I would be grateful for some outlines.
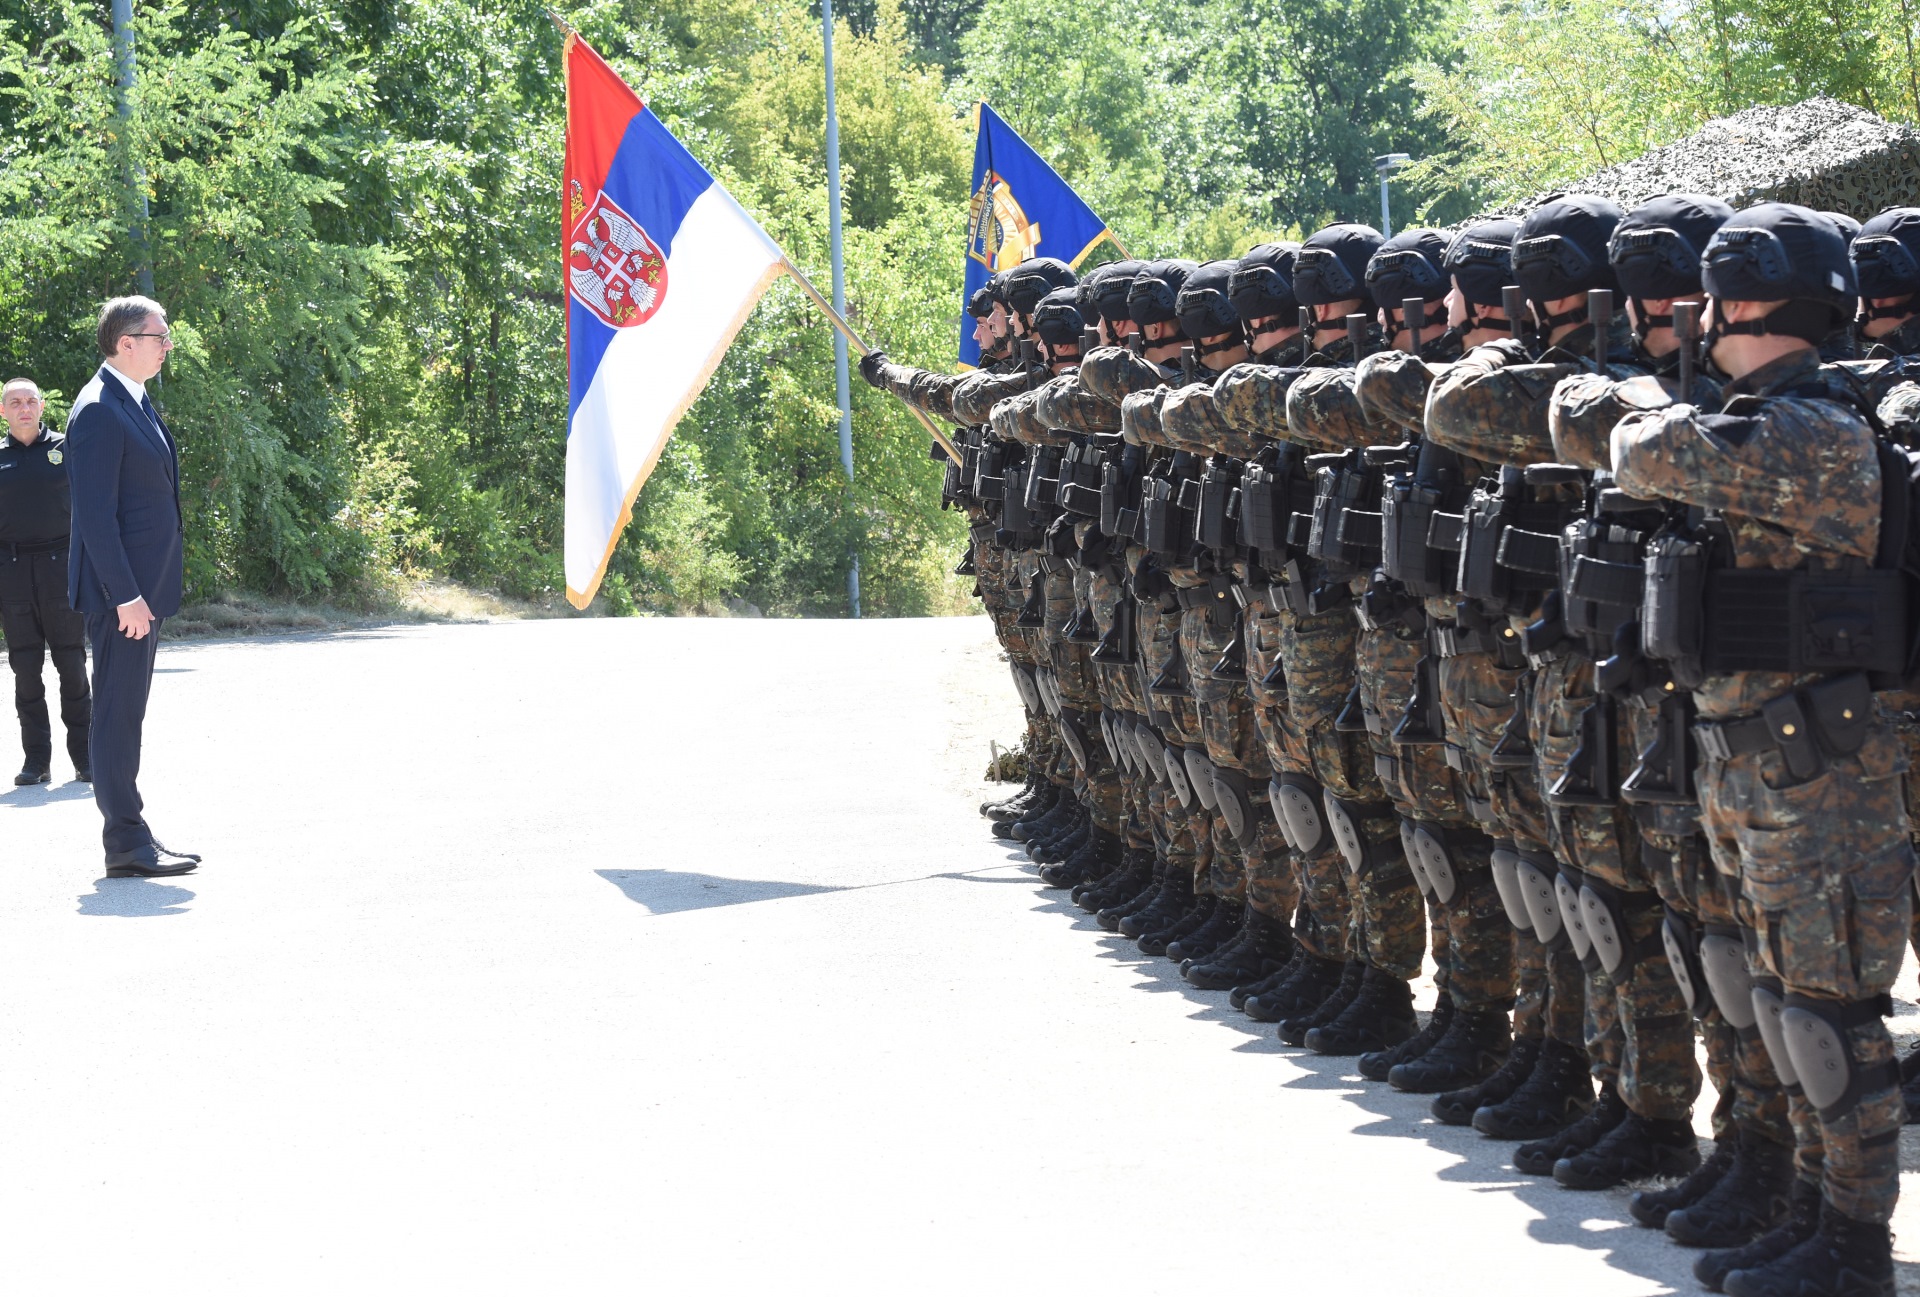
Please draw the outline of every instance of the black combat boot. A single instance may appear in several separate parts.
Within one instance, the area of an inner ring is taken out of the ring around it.
[[[1156,851],[1150,870],[1149,882],[1141,890],[1106,905],[1096,912],[1096,921],[1107,931],[1118,932],[1124,919],[1151,907],[1168,885],[1168,877],[1174,870],[1165,856]]]
[[[1505,1099],[1475,1111],[1471,1125],[1490,1138],[1512,1140],[1535,1140],[1544,1138],[1577,1122],[1592,1109],[1595,1097],[1586,1052],[1549,1037],[1543,1043],[1531,1075]],[[1550,1173],[1552,1162],[1548,1162],[1538,1174]]]
[[[1823,1201],[1819,1185],[1796,1179],[1789,1192],[1789,1209],[1786,1219],[1772,1230],[1743,1247],[1708,1252],[1698,1258],[1693,1267],[1695,1276],[1708,1291],[1720,1292],[1724,1281],[1734,1272],[1757,1270],[1786,1255],[1817,1232]]]
[[[1504,1065],[1513,1046],[1507,1012],[1496,1009],[1461,1010],[1441,1040],[1431,1049],[1392,1068],[1387,1079],[1394,1088],[1407,1093],[1432,1094],[1457,1090],[1490,1077]]]
[[[1662,1229],[1673,1213],[1699,1202],[1726,1173],[1733,1160],[1738,1143],[1737,1132],[1729,1132],[1716,1139],[1712,1153],[1695,1171],[1676,1184],[1660,1190],[1643,1190],[1634,1194],[1629,1203],[1629,1213],[1637,1223],[1647,1228]]]
[[[995,838],[1006,840],[1019,840],[1014,837],[1014,825],[1027,821],[1030,817],[1036,820],[1043,816],[1057,804],[1059,794],[1057,788],[1050,782],[1043,780],[1040,789],[1023,807],[1005,817],[997,816],[992,817],[991,831]]]
[[[1056,863],[1064,859],[1085,842],[1090,826],[1090,817],[1087,811],[1076,803],[1075,811],[1063,827],[1046,836],[1029,839],[1026,845],[1027,856],[1035,863],[1042,865]]]
[[[1207,920],[1199,927],[1169,943],[1166,953],[1168,958],[1181,964],[1183,972],[1188,961],[1197,957],[1204,958],[1225,947],[1240,929],[1249,910],[1242,901],[1220,896]]]
[[[1162,885],[1151,904],[1121,919],[1118,929],[1121,935],[1136,940],[1147,932],[1160,930],[1174,923],[1193,904],[1193,871],[1184,861],[1168,869]]]
[[[1363,1054],[1358,1061],[1358,1070],[1363,1078],[1372,1081],[1385,1081],[1393,1067],[1403,1062],[1419,1057],[1436,1046],[1456,1017],[1456,1006],[1443,987],[1425,1025],[1414,1035],[1392,1047]]]
[[[1630,1112],[1590,1148],[1558,1159],[1552,1168],[1555,1181],[1568,1189],[1593,1190],[1612,1188],[1632,1180],[1686,1174],[1697,1168],[1701,1160],[1696,1136],[1687,1120],[1646,1118]]]
[[[991,820],[1016,819],[1041,792],[1043,788],[1051,786],[1037,773],[1030,772],[1022,788],[1006,798],[984,802],[980,808],[982,816]]]
[[[1337,985],[1317,1003],[1283,1019],[1280,1023],[1277,1034],[1283,1042],[1296,1047],[1302,1046],[1309,1031],[1337,1018],[1359,994],[1368,968],[1360,960],[1352,960],[1343,965]],[[1300,991],[1315,989],[1303,980]]]
[[[1253,940],[1254,926],[1257,912],[1242,902],[1236,911],[1237,921],[1233,930],[1224,941],[1220,942],[1204,957],[1209,960],[1224,956],[1237,958],[1241,950]],[[1201,962],[1183,943],[1180,967],[1181,975],[1189,979],[1191,970]]]
[[[1155,956],[1164,955],[1173,943],[1203,926],[1213,915],[1219,903],[1219,898],[1210,893],[1203,894],[1195,893],[1188,907],[1157,929],[1145,931],[1136,943],[1142,953]]]
[[[1889,1225],[1855,1220],[1822,1202],[1815,1232],[1784,1255],[1758,1267],[1733,1270],[1722,1282],[1722,1290],[1731,1297],[1894,1297],[1895,1283]]]
[[[1061,862],[1044,866],[1039,871],[1041,879],[1050,887],[1073,886],[1105,875],[1119,864],[1121,857],[1121,842],[1117,835],[1090,824],[1085,842]]]
[[[1541,1037],[1522,1037],[1513,1041],[1507,1060],[1500,1069],[1477,1085],[1437,1095],[1430,1108],[1432,1115],[1443,1124],[1458,1126],[1472,1126],[1475,1113],[1482,1107],[1504,1102],[1527,1080],[1536,1065],[1541,1048]]]
[[[1515,1168],[1525,1174],[1544,1176],[1552,1175],[1558,1163],[1594,1147],[1631,1114],[1612,1084],[1603,1085],[1591,1109],[1577,1121],[1554,1134],[1522,1145],[1515,1150],[1513,1161]]]
[[[1351,1056],[1392,1046],[1416,1034],[1419,1023],[1413,1008],[1411,987],[1407,980],[1377,968],[1369,968],[1358,994],[1337,1017],[1310,1028],[1304,1038],[1306,1047],[1322,1055]]]
[[[1284,966],[1293,949],[1287,926],[1246,905],[1246,920],[1237,939],[1209,955],[1183,967],[1183,976],[1198,989],[1227,989],[1255,981]]]
[[[1274,987],[1243,999],[1242,1011],[1257,1021],[1279,1023],[1294,1017],[1310,1013],[1338,991],[1348,963],[1304,953],[1290,963],[1287,971]]]
[[[1119,865],[1104,878],[1084,884],[1074,890],[1074,901],[1086,912],[1095,913],[1136,896],[1151,883],[1154,860],[1153,852],[1145,849],[1123,848]]]
[[[1734,1150],[1724,1174],[1694,1201],[1675,1208],[1666,1217],[1663,1225],[1669,1237],[1685,1246],[1721,1249],[1734,1248],[1760,1238],[1787,1218],[1794,1174],[1793,1150],[1748,1129],[1738,1129],[1730,1144]]]
[[[1070,789],[1054,785],[1052,799],[1037,804],[1012,824],[1007,835],[1017,841],[1026,842],[1050,834],[1066,823],[1071,815],[1077,811],[1078,805]]]
[[[1263,975],[1259,979],[1232,987],[1229,996],[1229,1005],[1237,1010],[1244,1011],[1249,999],[1273,992],[1289,978],[1298,975],[1300,959],[1309,958],[1302,951],[1298,957],[1270,973]]]

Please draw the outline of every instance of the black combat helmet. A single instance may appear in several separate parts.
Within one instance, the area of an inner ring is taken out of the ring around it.
[[[1786,335],[1818,345],[1838,324],[1852,316],[1858,292],[1844,234],[1830,218],[1812,209],[1789,203],[1765,203],[1739,212],[1715,233],[1704,252],[1702,283],[1708,295],[1723,301],[1787,302],[1762,319],[1734,324],[1716,320],[1713,328],[1717,334]]]
[[[1035,257],[1024,261],[1006,272],[1005,299],[1009,310],[1030,320],[1040,300],[1055,289],[1074,286],[1078,277],[1065,262],[1049,257]]]
[[[976,319],[984,319],[990,316],[999,299],[994,282],[990,281],[975,290],[968,300],[966,310],[968,315]]]
[[[1594,289],[1615,289],[1616,277],[1608,258],[1609,240],[1624,214],[1613,200],[1593,195],[1559,196],[1532,211],[1522,220],[1513,248],[1514,277],[1532,306],[1544,331],[1587,319],[1586,293]],[[1546,302],[1576,296],[1581,299],[1573,308],[1556,314],[1548,311]]]
[[[1409,229],[1387,240],[1369,261],[1366,272],[1366,282],[1374,300],[1405,328],[1399,315],[1406,299],[1416,297],[1429,304],[1441,301],[1449,290],[1449,281],[1444,269],[1447,240],[1441,232],[1425,229]]]
[[[1174,259],[1149,262],[1143,265],[1129,288],[1127,301],[1129,317],[1142,326],[1177,320],[1177,297],[1188,278],[1198,267],[1198,262]]]
[[[1644,305],[1647,301],[1686,297],[1701,292],[1701,257],[1714,232],[1734,216],[1732,207],[1717,199],[1703,195],[1669,194],[1652,199],[1627,213],[1615,228],[1608,245],[1608,255],[1622,291],[1635,302],[1636,335],[1643,343],[1650,329],[1672,327],[1672,314],[1654,314]]]
[[[1863,228],[1862,222],[1848,213],[1832,210],[1822,210],[1819,214],[1825,216],[1839,228],[1844,238],[1850,242],[1859,235]]]
[[[1920,291],[1920,207],[1895,207],[1886,209],[1865,223],[1848,248],[1863,306],[1862,320],[1904,316],[1914,312],[1914,304],[1908,301],[1876,309],[1867,299],[1904,297]]]
[[[1447,246],[1442,267],[1460,288],[1466,310],[1464,326],[1468,332],[1483,329],[1511,331],[1511,323],[1503,319],[1486,319],[1479,316],[1475,308],[1503,305],[1502,289],[1513,282],[1512,245],[1520,227],[1517,221],[1503,218],[1469,225],[1454,236]]]
[[[1093,307],[1101,318],[1112,326],[1129,320],[1128,295],[1134,280],[1147,263],[1136,260],[1121,260],[1098,268],[1089,292]]]
[[[1228,280],[1228,297],[1243,323],[1278,316],[1286,327],[1292,327],[1299,303],[1293,292],[1292,279],[1295,257],[1300,245],[1288,242],[1256,245],[1242,257]]]
[[[1240,344],[1239,315],[1230,297],[1229,290],[1232,276],[1239,264],[1236,260],[1216,260],[1202,264],[1189,275],[1176,297],[1175,312],[1183,333],[1198,344],[1201,339],[1223,335],[1231,335],[1218,349],[1225,349]]]
[[[1033,331],[1049,350],[1050,355],[1057,358],[1061,347],[1079,347],[1084,321],[1075,287],[1061,287],[1046,294],[1035,307],[1031,317]]]
[[[1363,224],[1336,224],[1318,231],[1304,242],[1295,258],[1293,278],[1294,293],[1300,303],[1310,307],[1358,299],[1370,305],[1366,279],[1367,264],[1385,241],[1378,231]]]

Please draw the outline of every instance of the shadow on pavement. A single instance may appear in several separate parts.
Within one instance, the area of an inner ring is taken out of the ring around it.
[[[28,807],[58,802],[93,799],[92,786],[77,780],[71,780],[60,784],[44,784],[13,788],[0,795],[0,806],[13,807]]]
[[[697,873],[652,869],[640,870],[596,870],[599,875],[619,888],[628,898],[646,907],[651,914],[659,915],[763,901],[849,889],[839,887],[775,881],[743,880]]]
[[[94,892],[82,895],[78,898],[78,913],[85,916],[102,917],[156,917],[190,913],[184,906],[195,898],[195,893],[177,886],[141,878],[103,878],[96,881]]]

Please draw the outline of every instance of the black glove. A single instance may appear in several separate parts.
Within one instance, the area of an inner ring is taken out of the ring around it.
[[[877,388],[884,386],[881,376],[881,369],[890,362],[884,351],[876,350],[861,357],[858,366],[860,375],[864,381]]]

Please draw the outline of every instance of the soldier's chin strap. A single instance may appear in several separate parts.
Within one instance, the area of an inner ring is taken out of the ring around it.
[[[1832,308],[1825,303],[1811,300],[1794,299],[1786,301],[1764,316],[1752,320],[1737,322],[1724,321],[1716,309],[1713,325],[1707,330],[1706,349],[1710,352],[1715,341],[1720,337],[1741,335],[1756,336],[1788,336],[1816,345],[1833,327]]]
[[[1241,339],[1228,334],[1223,341],[1211,345],[1203,344],[1195,344],[1195,351],[1197,356],[1203,358],[1244,346],[1245,344]]]
[[[1584,296],[1577,305],[1561,312],[1549,312],[1544,309],[1544,303],[1538,302],[1532,303],[1543,334],[1550,334],[1553,330],[1566,325],[1575,325],[1585,323],[1591,318]]]
[[[1630,299],[1632,304],[1634,324],[1633,335],[1637,344],[1644,350],[1647,344],[1647,340],[1653,330],[1661,328],[1673,329],[1674,316],[1670,313],[1664,314],[1655,314],[1649,310],[1644,299],[1634,297]]]
[[[1463,331],[1469,333],[1482,330],[1512,333],[1512,322],[1504,318],[1494,318],[1484,317],[1478,314],[1475,303],[1468,300],[1465,304],[1465,312],[1463,322]]]

